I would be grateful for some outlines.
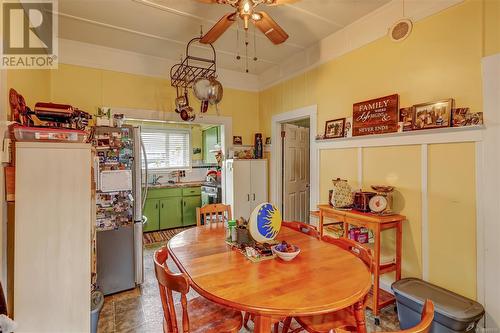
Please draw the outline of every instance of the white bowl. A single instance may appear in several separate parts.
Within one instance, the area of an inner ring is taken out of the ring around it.
[[[300,248],[296,247],[298,246],[293,245],[296,250],[297,251],[291,252],[282,252],[277,250],[276,247],[280,244],[271,247],[271,248],[273,252],[274,253],[281,259],[285,261],[290,261],[294,259],[300,252]]]

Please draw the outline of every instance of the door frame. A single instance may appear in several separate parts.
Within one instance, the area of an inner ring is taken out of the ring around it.
[[[287,112],[278,114],[273,116],[271,122],[271,137],[272,143],[270,165],[270,196],[271,200],[276,206],[281,207],[282,203],[282,185],[278,178],[281,174],[282,161],[281,160],[282,151],[281,142],[281,124],[306,118],[310,118],[310,170],[309,174],[310,194],[310,210],[317,206],[319,202],[319,173],[316,171],[319,170],[319,151],[315,139],[315,133],[317,133],[317,105],[312,105],[306,107],[297,109]]]

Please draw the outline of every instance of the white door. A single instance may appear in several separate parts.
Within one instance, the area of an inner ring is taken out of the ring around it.
[[[250,162],[251,166],[251,177],[250,175],[251,182],[251,198],[252,202],[251,207],[251,212],[258,205],[268,201],[267,196],[267,160],[253,160]]]
[[[237,219],[241,217],[248,219],[250,216],[252,206],[251,185],[251,163],[248,161],[234,161],[233,166],[233,195],[234,201],[233,214],[233,218]]]
[[[284,124],[283,129],[285,133],[284,142],[284,162],[283,197],[284,219],[288,221],[292,221],[309,222],[309,198],[310,194],[309,185],[309,128],[299,127],[295,125],[288,124]]]

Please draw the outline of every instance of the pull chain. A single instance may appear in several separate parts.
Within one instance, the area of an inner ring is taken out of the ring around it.
[[[248,53],[248,43],[249,45],[248,38],[248,32],[249,31],[245,30],[245,53],[246,69],[246,73],[249,73],[249,67],[248,58],[249,60]]]
[[[237,54],[236,59],[239,60],[241,59],[240,52],[239,53],[240,39],[239,35],[240,31],[239,21],[240,20],[236,19],[237,27],[237,39],[236,52]]]
[[[254,46],[254,56],[253,60],[256,61],[258,60],[257,55],[257,47],[256,42],[257,44],[256,33],[256,28],[254,23],[253,28],[253,32],[254,42],[253,40]]]

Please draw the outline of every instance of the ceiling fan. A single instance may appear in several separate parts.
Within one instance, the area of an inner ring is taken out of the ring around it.
[[[298,0],[197,0],[200,2],[211,4],[226,4],[231,6],[236,9],[235,12],[229,13],[223,16],[202,38],[200,42],[205,44],[209,44],[213,43],[236,21],[238,16],[244,21],[244,29],[248,30],[250,22],[254,24],[269,40],[275,44],[280,44],[286,41],[289,37],[287,33],[272,19],[270,15],[262,11],[255,11],[256,7],[262,4],[274,6],[293,2]]]

